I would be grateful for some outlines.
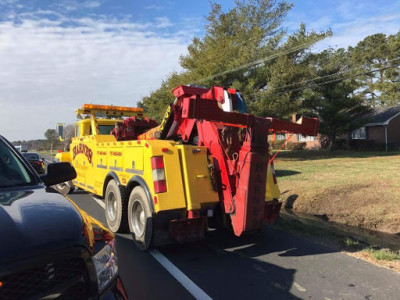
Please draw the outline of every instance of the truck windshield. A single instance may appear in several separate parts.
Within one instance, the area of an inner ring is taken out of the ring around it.
[[[24,166],[20,160],[11,150],[7,144],[5,144],[0,138],[0,188],[9,187],[29,185],[34,183],[29,173]]]
[[[99,125],[99,134],[102,135],[109,135],[112,129],[113,130],[115,126],[116,125]]]

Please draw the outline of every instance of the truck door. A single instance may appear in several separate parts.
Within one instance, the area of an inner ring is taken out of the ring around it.
[[[77,184],[80,187],[86,189],[86,175],[88,167],[88,162],[91,158],[92,155],[86,144],[87,138],[85,130],[87,126],[85,126],[86,120],[79,122],[75,125],[75,137],[72,142],[70,148],[72,163],[77,173],[77,176],[73,183]]]

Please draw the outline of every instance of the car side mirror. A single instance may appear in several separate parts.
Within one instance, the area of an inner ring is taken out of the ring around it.
[[[46,186],[50,186],[58,184],[69,181],[76,178],[77,175],[75,170],[71,164],[67,162],[62,162],[58,163],[52,163],[48,164],[47,169],[47,173],[43,175],[40,176],[41,180],[43,181]]]

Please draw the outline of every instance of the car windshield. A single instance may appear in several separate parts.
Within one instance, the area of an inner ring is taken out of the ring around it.
[[[23,155],[26,159],[30,161],[35,160],[40,160],[40,158],[38,154],[36,153],[24,153]]]
[[[9,147],[9,146],[0,139],[0,188],[9,187],[29,185],[34,183],[32,178],[28,171],[20,160]]]

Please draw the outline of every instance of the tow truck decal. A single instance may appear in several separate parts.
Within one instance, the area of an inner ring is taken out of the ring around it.
[[[92,163],[93,152],[92,151],[87,145],[83,144],[77,144],[79,145],[75,145],[73,149],[73,159],[75,159],[78,154],[84,154],[87,158],[90,164],[91,163]]]

